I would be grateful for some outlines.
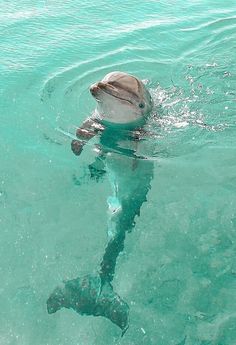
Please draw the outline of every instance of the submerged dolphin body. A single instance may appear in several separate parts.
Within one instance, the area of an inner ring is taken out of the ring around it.
[[[119,295],[114,292],[111,283],[114,276],[116,263],[119,253],[123,251],[126,232],[130,231],[135,225],[135,217],[140,214],[140,208],[145,201],[153,174],[153,165],[151,161],[139,158],[136,153],[141,142],[140,135],[146,119],[152,108],[152,100],[148,91],[140,80],[133,76],[122,72],[112,72],[105,76],[103,80],[91,86],[90,91],[97,101],[97,107],[92,117],[85,121],[76,133],[79,140],[73,140],[71,145],[73,151],[76,155],[80,154],[85,143],[96,134],[100,133],[100,153],[95,164],[90,166],[95,173],[105,169],[108,173],[114,195],[108,198],[109,213],[108,224],[108,242],[99,269],[96,273],[72,280],[64,282],[62,286],[56,288],[47,301],[47,308],[49,313],[53,313],[62,308],[71,308],[81,314],[106,317],[122,329],[123,333],[128,329],[129,305],[121,299]]]

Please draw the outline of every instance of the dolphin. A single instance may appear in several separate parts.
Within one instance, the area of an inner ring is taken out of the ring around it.
[[[131,231],[135,224],[135,218],[140,215],[140,209],[146,198],[153,176],[153,162],[142,158],[137,154],[138,148],[142,141],[142,134],[145,124],[153,106],[151,95],[140,79],[127,73],[116,71],[108,74],[100,81],[90,86],[90,92],[96,101],[97,106],[93,114],[83,122],[76,132],[77,139],[71,141],[71,148],[75,155],[79,156],[88,140],[97,135],[101,136],[97,159],[90,167],[90,172],[94,174],[107,171],[114,195],[108,197],[108,219],[107,224],[108,242],[99,267],[95,273],[64,282],[54,290],[47,301],[47,309],[50,315],[63,307],[73,309],[80,314],[106,317],[120,328],[123,336],[129,325],[129,305],[113,290],[112,281],[114,277],[117,258],[124,248],[126,233]]]

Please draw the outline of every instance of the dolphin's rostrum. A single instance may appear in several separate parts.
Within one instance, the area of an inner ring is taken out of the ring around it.
[[[64,282],[54,290],[47,301],[47,308],[49,315],[64,307],[73,309],[80,314],[105,317],[121,328],[123,335],[129,326],[129,305],[114,292],[111,283],[114,277],[116,262],[119,255],[123,250],[126,232],[131,230],[135,224],[135,217],[139,215],[141,206],[146,199],[153,173],[153,164],[150,160],[141,159],[135,154],[139,143],[139,134],[152,108],[152,100],[148,91],[139,79],[123,72],[112,72],[105,76],[102,81],[92,85],[89,90],[97,102],[97,107],[93,115],[78,128],[76,134],[79,140],[73,140],[71,146],[74,153],[79,156],[86,142],[100,132],[100,152],[95,163],[91,167],[96,170],[96,165],[98,170],[105,168],[109,175],[114,196],[108,198],[109,213],[108,226],[108,242],[99,269],[96,273]],[[134,138],[129,143],[128,148],[120,148],[122,142],[127,142],[127,134]]]

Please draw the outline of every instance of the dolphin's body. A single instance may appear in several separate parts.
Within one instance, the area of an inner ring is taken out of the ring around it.
[[[113,192],[112,196],[108,198],[109,213],[108,224],[108,242],[99,269],[97,273],[65,282],[63,286],[56,288],[47,301],[48,312],[53,313],[63,307],[71,308],[81,314],[106,317],[121,328],[124,333],[128,327],[128,321],[129,307],[113,290],[111,283],[114,275],[116,263],[119,253],[123,250],[126,232],[131,230],[135,224],[135,217],[140,214],[140,209],[147,196],[153,174],[153,162],[138,157],[137,150],[141,143],[140,134],[147,117],[152,108],[152,102],[150,94],[141,81],[135,77],[121,72],[111,72],[101,81],[91,86],[90,91],[97,101],[97,107],[92,117],[85,121],[76,133],[79,140],[72,140],[72,150],[78,156],[81,152],[84,144],[96,134],[100,132],[100,151],[96,163],[90,166],[94,173],[104,170],[108,173]]]

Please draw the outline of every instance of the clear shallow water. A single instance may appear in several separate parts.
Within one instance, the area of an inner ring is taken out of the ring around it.
[[[236,195],[235,133],[236,117],[235,45],[236,13],[234,1],[221,2],[207,1],[146,1],[139,5],[132,1],[100,1],[95,4],[77,1],[70,2],[42,1],[2,2],[0,15],[1,35],[0,43],[1,145],[0,217],[1,231],[1,292],[0,339],[2,344],[138,344],[234,345],[236,337],[236,263],[235,259]],[[126,238],[125,251],[118,261],[114,282],[115,289],[130,304],[130,328],[122,339],[118,328],[105,319],[81,316],[69,310],[63,310],[53,315],[47,315],[46,301],[52,290],[61,281],[91,272],[98,266],[106,244],[107,198],[111,191],[107,175],[97,183],[89,178],[88,166],[94,159],[93,145],[88,145],[79,159],[70,152],[70,139],[59,132],[56,127],[71,132],[91,113],[95,105],[88,91],[89,84],[103,77],[109,71],[118,69],[134,74],[147,81],[155,102],[155,110],[158,115],[150,120],[149,125],[154,134],[146,143],[142,153],[154,161],[154,176],[147,202],[143,204],[135,229]]]

